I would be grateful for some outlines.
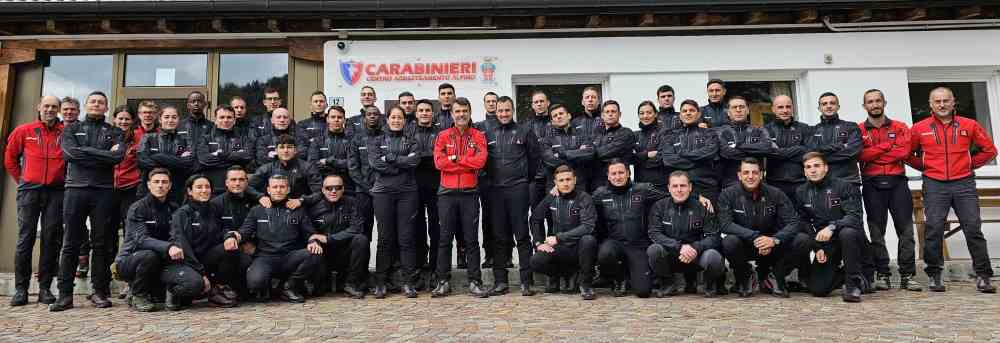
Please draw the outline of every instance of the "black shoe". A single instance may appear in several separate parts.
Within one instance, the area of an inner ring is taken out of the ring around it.
[[[346,294],[351,298],[356,299],[363,299],[366,292],[360,290],[354,285],[350,283],[345,284],[343,289]]]
[[[659,282],[659,287],[653,290],[653,295],[658,298],[662,298],[669,297],[677,295],[680,291],[679,286],[673,277],[669,277],[667,278],[662,278]]]
[[[996,289],[991,283],[990,276],[980,275],[976,277],[976,287],[978,292],[990,294],[996,293]]]
[[[228,299],[236,301],[239,297],[238,293],[234,290],[228,285],[219,285],[219,290],[222,294],[222,295]]]
[[[891,274],[887,274],[879,273],[877,276],[876,281],[874,286],[876,291],[883,291],[888,290],[892,288],[891,281]]]
[[[490,256],[486,257],[485,257],[483,262],[481,266],[481,268],[485,269],[490,268],[494,268],[494,259]]]
[[[457,263],[456,268],[459,269],[467,269],[467,267],[466,252],[464,248],[460,248],[458,249],[457,250]]]
[[[28,301],[28,295],[27,290],[21,289],[17,289],[10,301],[10,306],[22,306],[27,305]]]
[[[717,295],[722,296],[728,295],[730,293],[728,288],[726,286],[727,279],[727,275],[725,271],[722,276],[720,276],[718,280],[715,281]]]
[[[580,284],[579,289],[580,293],[583,300],[593,300],[597,297],[594,293],[593,287],[588,284]]]
[[[237,302],[233,299],[226,297],[223,293],[220,286],[216,285],[217,286],[213,287],[207,300],[212,304],[219,307],[225,308],[229,308],[237,306]]]
[[[165,308],[170,311],[180,311],[183,307],[181,299],[177,296],[171,291],[167,289],[166,293]]]
[[[873,280],[870,280],[866,277],[861,277],[860,282],[859,280],[860,287],[862,291],[862,294],[872,294],[876,293],[876,287]]]
[[[862,296],[862,291],[860,287],[855,285],[850,286],[846,285],[844,287],[842,298],[844,302],[853,303],[857,303],[862,301],[861,294]]]
[[[46,287],[42,287],[39,291],[38,298],[38,302],[44,304],[51,304],[55,302],[56,298],[50,290]]]
[[[524,296],[534,296],[536,293],[531,287],[530,283],[522,283],[520,287],[521,289],[521,295]]]
[[[108,296],[104,293],[99,291],[94,293],[87,297],[96,308],[108,308],[112,307],[112,302],[108,298]]]
[[[744,276],[740,277],[740,279],[736,280],[736,292],[740,298],[747,298],[753,296],[753,290],[752,286],[753,282],[753,273],[748,273]]]
[[[305,298],[300,294],[296,288],[295,282],[291,280],[286,280],[283,284],[282,288],[279,294],[282,300],[292,303],[305,303]]]
[[[685,294],[698,294],[698,279],[697,274],[684,274],[685,283],[684,290]]]
[[[148,296],[139,294],[133,295],[128,295],[129,302],[129,306],[133,309],[139,312],[152,312],[157,310],[156,305],[150,300]]]
[[[382,299],[386,298],[388,292],[387,287],[384,283],[382,284],[376,285],[374,289],[374,297],[377,299]]]
[[[472,281],[469,285],[469,294],[474,297],[481,298],[486,298],[489,296],[489,292],[482,287],[481,283],[476,281]]]
[[[509,291],[509,285],[506,283],[496,283],[489,292],[490,297],[491,296],[498,296],[507,294]]]
[[[623,297],[627,295],[628,294],[627,289],[627,285],[625,281],[614,281],[613,283],[613,287],[612,291],[614,297]]]
[[[441,280],[435,288],[431,293],[432,298],[442,297],[450,295],[451,291],[450,282],[446,280]]]
[[[781,279],[777,279],[770,291],[770,294],[776,297],[783,298],[789,298],[790,296],[786,283],[783,278]]]
[[[579,291],[579,281],[578,283],[579,274],[574,274],[564,278],[564,282],[560,285],[562,293],[567,294],[572,294]]]
[[[718,286],[718,280],[710,280],[706,279],[704,286],[704,297],[709,298],[713,298],[722,295],[720,291],[724,286]]]
[[[402,287],[402,291],[404,295],[408,298],[417,298],[418,296],[418,292],[415,288],[408,284],[404,283]]]
[[[912,276],[910,275],[901,275],[900,278],[899,288],[904,289],[910,291],[919,292],[923,290],[919,283],[915,282],[911,280]]]
[[[941,274],[936,274],[934,275],[928,275],[929,279],[929,283],[928,290],[935,292],[946,292],[946,287],[943,282]]]
[[[560,289],[560,277],[550,276],[548,278],[547,276],[546,286],[544,290],[544,293],[558,293]]]
[[[62,293],[55,303],[49,305],[49,312],[58,312],[63,311],[74,308],[73,302],[73,298],[71,295],[63,296]]]

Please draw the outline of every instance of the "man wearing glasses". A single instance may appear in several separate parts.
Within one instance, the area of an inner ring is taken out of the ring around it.
[[[320,278],[329,277],[330,282],[320,285],[329,285],[332,292],[337,292],[339,281],[343,280],[342,289],[350,298],[363,299],[366,291],[361,287],[366,282],[370,253],[369,242],[361,230],[364,221],[358,210],[354,198],[345,196],[345,179],[337,173],[325,176],[322,185],[322,194],[315,194],[304,199],[304,204],[313,223],[322,236],[316,238],[325,245],[325,268],[321,268]],[[347,275],[344,279],[339,278],[332,275]]]

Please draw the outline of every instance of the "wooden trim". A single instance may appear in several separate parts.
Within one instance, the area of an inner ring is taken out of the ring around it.
[[[194,49],[267,48],[288,48],[292,39],[266,38],[268,39],[193,39],[181,40],[161,39],[109,40],[16,40],[4,41],[4,49],[11,48],[49,50],[85,50],[152,49]]]
[[[300,59],[316,62],[323,62],[323,46],[327,39],[321,38],[298,38],[289,40],[288,53],[291,56]]]
[[[5,48],[0,49],[0,65],[7,64],[13,64],[34,61],[37,57],[35,49],[21,48]]]

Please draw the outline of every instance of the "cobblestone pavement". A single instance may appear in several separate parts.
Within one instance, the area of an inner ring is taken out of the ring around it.
[[[817,298],[794,292],[792,299],[778,299],[759,294],[748,300],[731,295],[716,299],[687,295],[664,299],[613,298],[603,289],[595,301],[584,302],[576,295],[541,295],[529,298],[514,294],[477,300],[461,293],[442,299],[432,299],[425,293],[417,300],[395,295],[383,300],[372,299],[354,300],[338,296],[310,299],[306,304],[245,304],[238,308],[222,309],[200,306],[181,312],[138,313],[129,310],[118,299],[110,310],[95,309],[82,296],[76,299],[77,309],[52,314],[32,296],[29,306],[8,308],[9,297],[0,297],[0,342],[70,341],[77,342],[106,341],[120,342],[131,341],[205,341],[222,342],[267,341],[276,343],[330,341],[407,341],[428,342],[451,341],[509,341],[532,342],[559,341],[647,341],[746,342],[750,341],[791,342],[811,341],[830,342],[937,341],[1000,342],[1000,295],[977,294],[970,282],[948,283],[948,293],[911,292],[894,290],[866,296],[862,304],[845,304],[839,298],[839,291],[829,298]]]

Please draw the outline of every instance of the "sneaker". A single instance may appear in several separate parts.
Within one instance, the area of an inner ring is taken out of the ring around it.
[[[976,287],[979,292],[984,293],[991,294],[996,293],[996,289],[991,283],[990,277],[985,275],[980,275],[976,277]]]
[[[129,295],[129,301],[130,307],[139,312],[152,312],[156,310],[156,306],[147,296],[143,295]]]
[[[899,285],[899,289],[904,289],[910,291],[919,292],[923,290],[919,283],[915,282],[911,280],[912,275],[901,275]]]
[[[431,293],[432,298],[442,297],[450,295],[451,291],[450,282],[446,280],[441,280],[435,288]]]
[[[487,298],[489,295],[488,291],[483,288],[480,282],[476,281],[472,281],[469,285],[469,292],[471,296],[479,298]]]
[[[27,290],[23,289],[17,289],[10,302],[10,306],[22,306],[27,305],[28,301],[28,295]]]
[[[940,273],[932,275],[928,275],[929,279],[929,283],[928,290],[935,292],[946,292],[946,287],[943,283],[942,277]]]

